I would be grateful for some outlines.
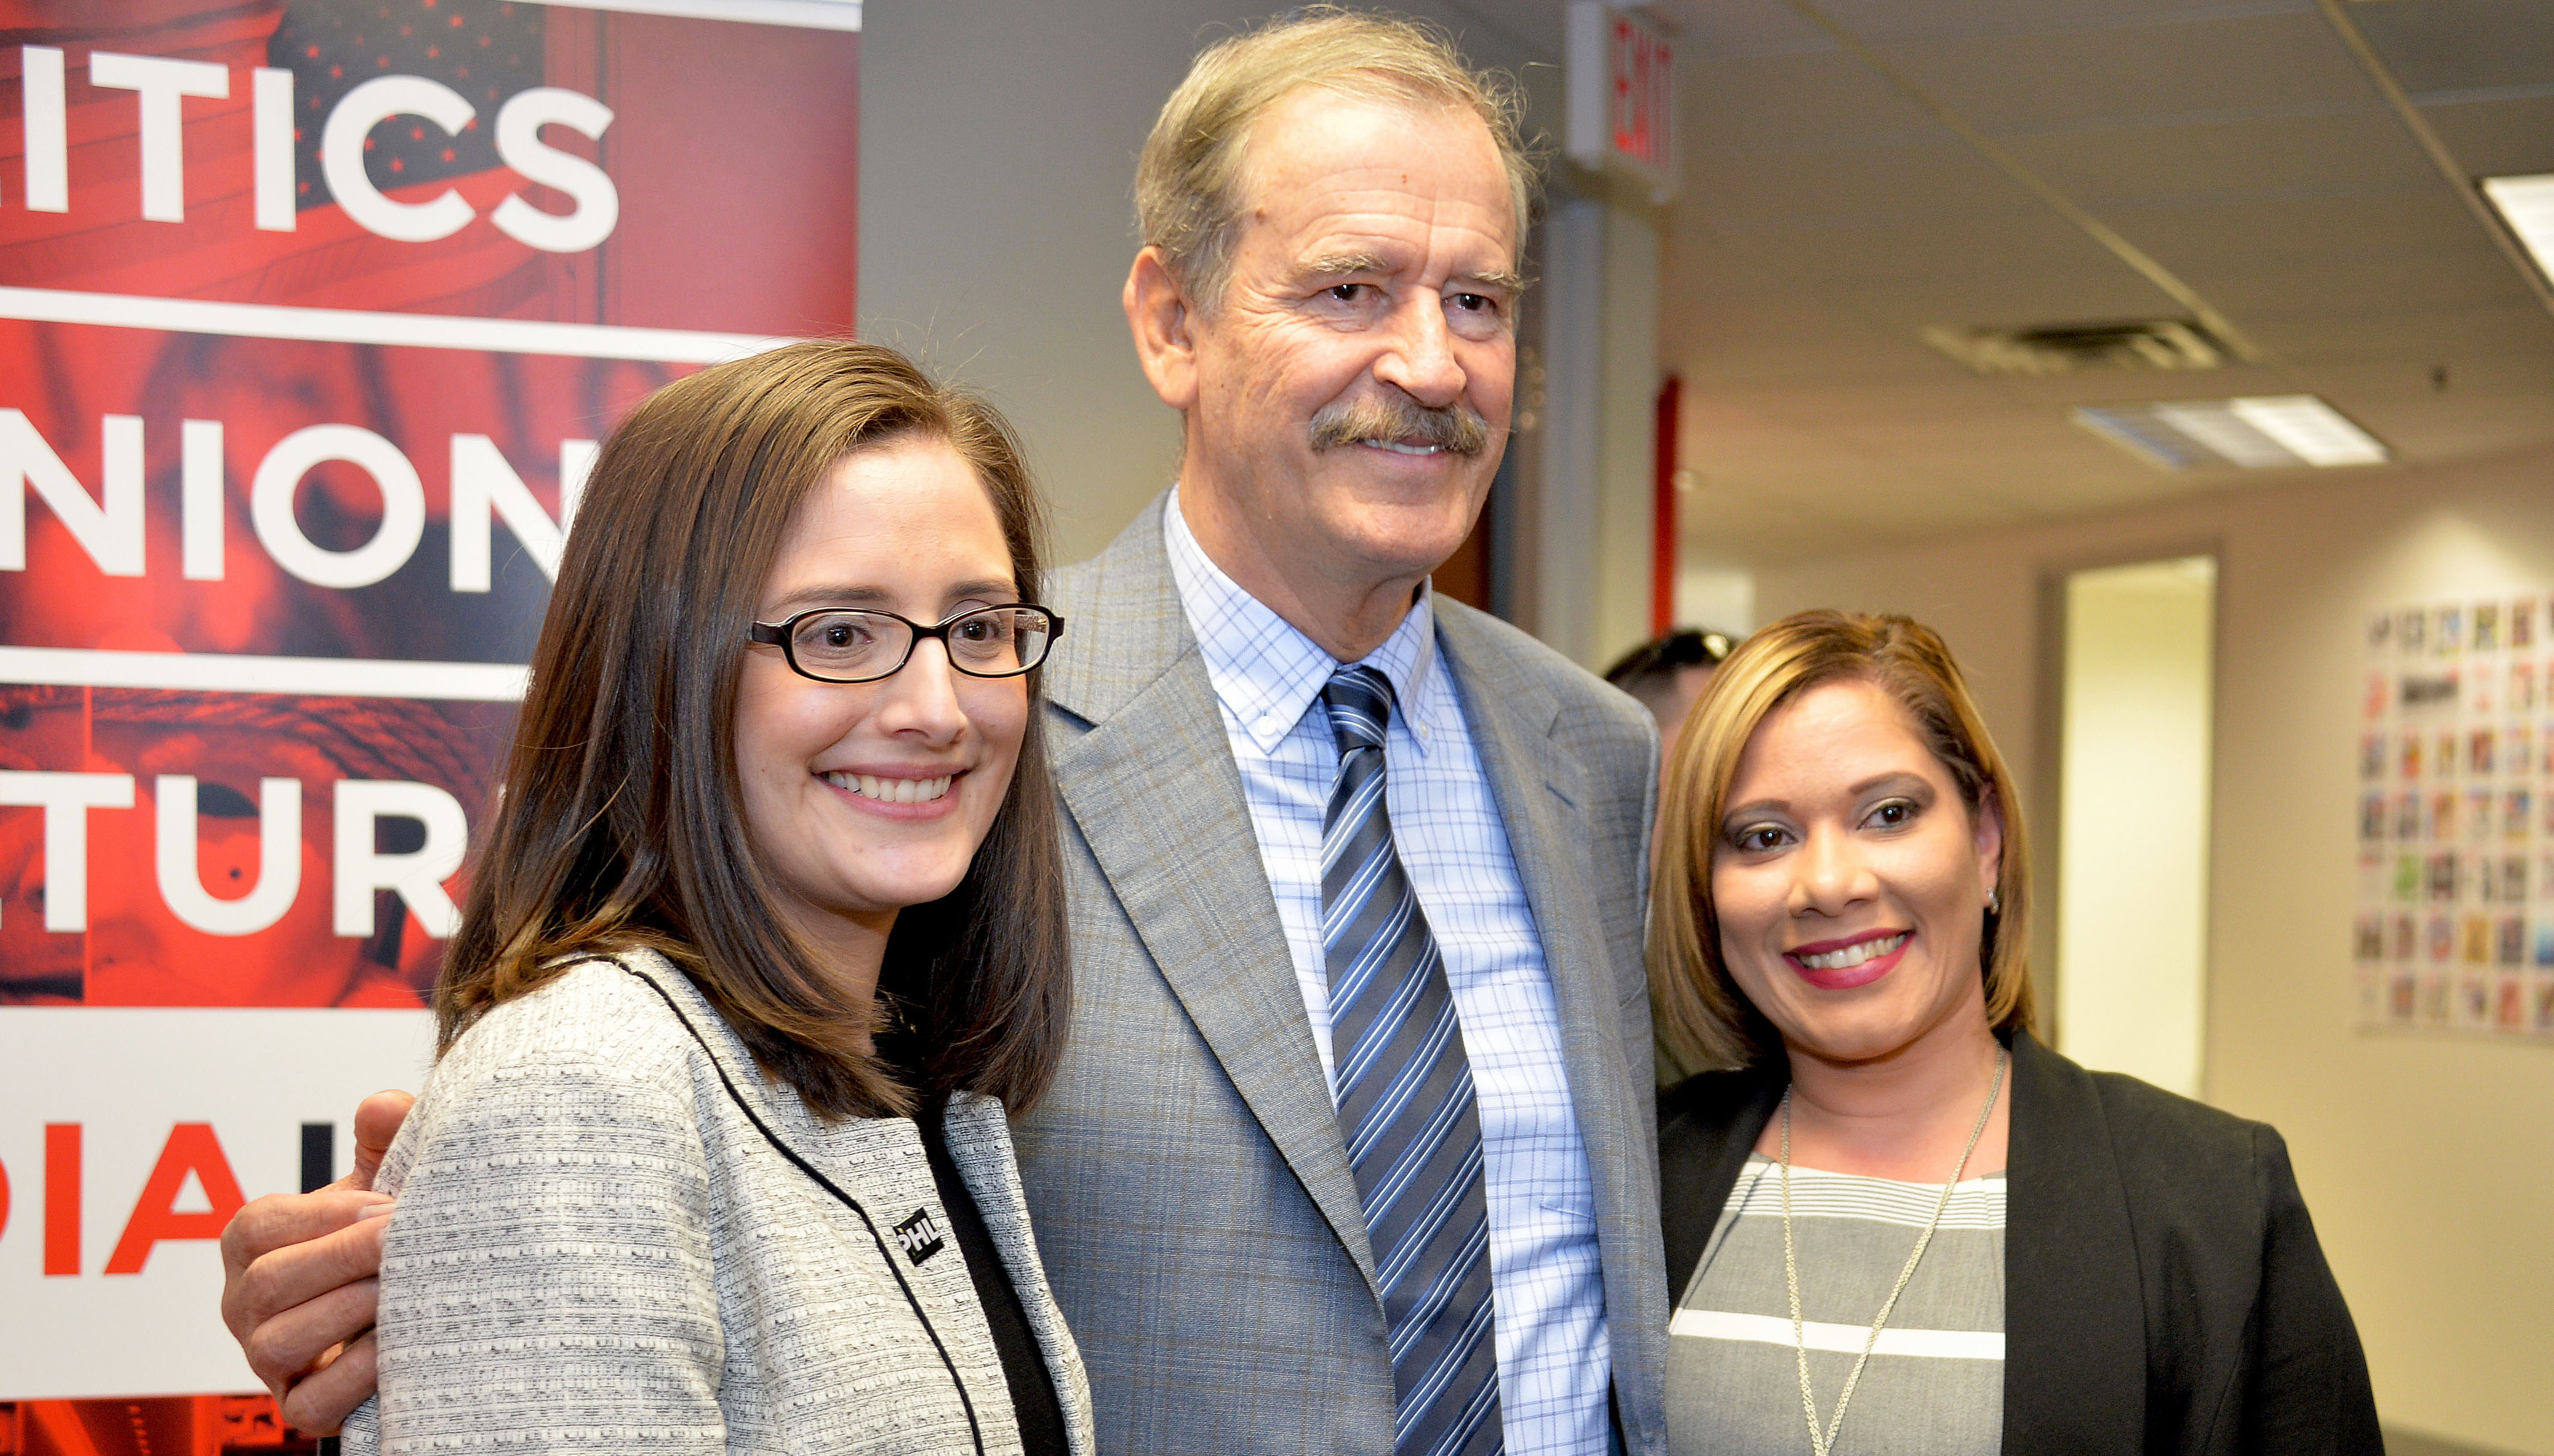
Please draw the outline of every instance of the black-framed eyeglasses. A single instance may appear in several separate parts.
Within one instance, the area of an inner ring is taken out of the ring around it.
[[[831,683],[865,683],[889,677],[906,665],[917,643],[924,638],[939,638],[955,671],[984,679],[1022,675],[1040,665],[1063,626],[1063,618],[1043,608],[1023,603],[962,612],[933,626],[919,623],[893,613],[873,610],[816,609],[794,615],[780,623],[754,622],[750,636],[755,642],[781,646],[790,667],[804,677]]]

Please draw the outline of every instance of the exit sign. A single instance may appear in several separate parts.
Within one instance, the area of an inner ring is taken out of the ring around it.
[[[1595,0],[1573,0],[1568,9],[1567,45],[1566,150],[1570,159],[1585,168],[1622,171],[1647,184],[1660,201],[1673,194],[1677,180],[1674,53],[1670,38],[1648,16]]]

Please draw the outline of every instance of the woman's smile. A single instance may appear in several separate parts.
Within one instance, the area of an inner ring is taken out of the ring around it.
[[[1825,940],[1794,948],[1784,952],[1785,958],[1804,980],[1823,989],[1840,990],[1862,986],[1883,978],[1899,965],[1915,933],[1907,930],[1876,930],[1849,937]]]
[[[956,811],[962,802],[966,769],[947,769],[936,774],[891,771],[862,772],[847,770],[824,771],[817,774],[842,797],[860,811],[902,820],[935,819]]]

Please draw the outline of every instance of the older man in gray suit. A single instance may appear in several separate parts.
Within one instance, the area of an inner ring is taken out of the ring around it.
[[[1185,420],[1179,481],[1098,558],[1061,574],[1055,604],[1070,622],[1045,676],[1067,840],[1078,990],[1070,1046],[1056,1088],[1016,1131],[1023,1176],[1055,1293],[1082,1343],[1106,1451],[1577,1455],[1662,1450],[1667,1304],[1658,1223],[1641,894],[1657,736],[1640,709],[1517,630],[1428,592],[1428,577],[1469,533],[1493,476],[1512,406],[1518,264],[1533,182],[1510,90],[1468,70],[1442,37],[1401,23],[1321,11],[1212,47],[1168,102],[1138,165],[1139,251],[1123,298],[1146,378]],[[365,1296],[342,1289],[283,1308],[365,1269],[365,1244],[343,1237],[289,1278],[272,1255],[256,1295],[226,1299],[236,1329],[297,1320],[296,1335],[251,1342],[263,1375],[288,1383],[319,1340],[352,1330]],[[358,1369],[304,1383],[296,1415],[321,1421],[362,1396]],[[282,1241],[269,1231],[229,1241],[240,1257]]]

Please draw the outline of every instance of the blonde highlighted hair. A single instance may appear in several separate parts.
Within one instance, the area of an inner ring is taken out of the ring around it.
[[[1242,211],[1247,142],[1258,117],[1301,88],[1318,87],[1346,96],[1470,111],[1488,127],[1510,185],[1516,247],[1521,254],[1540,168],[1521,136],[1522,94],[1505,73],[1471,69],[1446,32],[1421,22],[1317,4],[1219,42],[1201,53],[1160,113],[1139,158],[1135,191],[1137,225],[1144,244],[1156,248],[1193,302],[1212,312],[1219,303]]]
[[[1743,1066],[1779,1053],[1780,1037],[1735,984],[1723,955],[1710,873],[1728,794],[1746,746],[1765,719],[1805,691],[1838,680],[1871,682],[1898,702],[1952,780],[1972,817],[1990,802],[1998,807],[2003,831],[1997,904],[1985,917],[1980,958],[1988,1019],[1999,1033],[2032,1027],[2034,1001],[2029,963],[2030,917],[2029,860],[2016,787],[1954,660],[1937,633],[1908,617],[1812,611],[1786,617],[1751,636],[1718,668],[1674,747],[1661,806],[1648,952],[1653,1001],[1665,1048],[1690,1070]]]

